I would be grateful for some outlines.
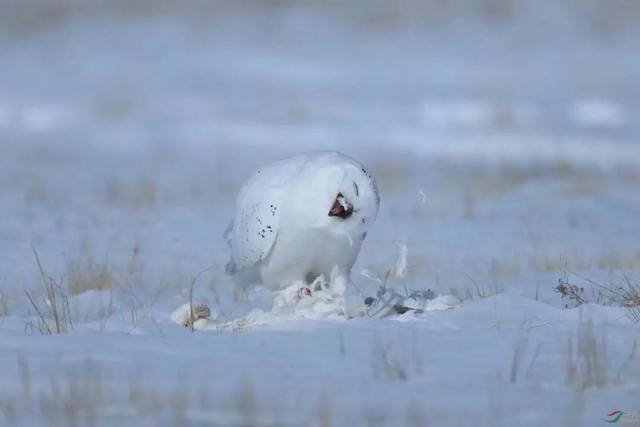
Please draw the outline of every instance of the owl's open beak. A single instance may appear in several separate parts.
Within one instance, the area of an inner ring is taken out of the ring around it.
[[[335,200],[333,205],[330,210],[328,216],[333,216],[338,217],[342,219],[346,219],[352,215],[353,211],[353,207],[342,194],[343,193],[338,193]]]

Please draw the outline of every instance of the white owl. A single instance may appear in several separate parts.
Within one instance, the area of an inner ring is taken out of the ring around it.
[[[360,250],[361,245],[377,216],[380,200],[376,182],[363,166],[353,159],[337,152],[310,152],[300,154],[259,169],[246,182],[237,199],[235,218],[225,233],[225,237],[231,249],[231,258],[225,269],[239,287],[260,283],[274,290],[279,290],[295,285],[311,285],[319,276],[336,278],[347,284],[351,270]]]

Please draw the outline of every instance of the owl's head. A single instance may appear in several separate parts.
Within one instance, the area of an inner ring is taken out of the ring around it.
[[[337,152],[317,152],[305,155],[304,160],[289,198],[289,208],[285,212],[292,212],[285,221],[297,224],[298,227],[306,227],[323,228],[334,234],[346,235],[353,240],[364,236],[371,227],[377,216],[380,199],[375,179],[355,160]]]
[[[323,214],[328,218],[328,225],[331,229],[340,233],[346,233],[352,236],[363,235],[368,231],[377,217],[380,201],[378,189],[374,178],[368,173],[366,169],[357,164],[347,163],[338,166],[334,172],[337,179],[328,180],[334,185],[328,185]]]

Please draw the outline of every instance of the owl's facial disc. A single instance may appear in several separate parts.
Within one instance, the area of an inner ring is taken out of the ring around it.
[[[353,205],[344,197],[342,193],[338,193],[332,207],[329,212],[328,216],[333,216],[338,217],[342,219],[346,219],[350,217],[353,213]]]

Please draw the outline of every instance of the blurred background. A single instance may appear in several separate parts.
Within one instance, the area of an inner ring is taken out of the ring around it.
[[[480,425],[600,425],[607,413],[637,411],[637,335],[640,253],[640,0],[356,0],[352,1],[0,0],[0,367],[0,425],[321,425]],[[418,320],[289,321],[257,326],[248,313],[258,306],[269,316],[271,295],[263,291],[235,292],[223,269],[229,252],[221,236],[234,214],[235,198],[244,180],[259,166],[305,150],[335,149],[359,159],[378,180],[383,203],[351,276],[364,295],[373,295],[406,246],[407,272],[387,283],[398,292],[429,289],[462,304],[462,309],[426,313]],[[191,283],[195,300],[210,307],[215,329],[193,334],[171,321],[171,313],[190,300]],[[558,292],[558,284],[579,294],[572,299]]]
[[[147,1],[0,0],[0,278],[7,311],[26,303],[20,289],[38,278],[31,246],[37,249],[50,275],[64,277],[76,293],[93,288],[129,288],[148,296],[162,292],[182,299],[190,275],[211,265],[216,286],[229,285],[222,272],[228,253],[220,237],[233,214],[234,198],[243,180],[260,164],[305,150],[335,148],[359,159],[373,170],[382,188],[383,210],[356,268],[383,271],[393,259],[397,242],[408,244],[412,285],[442,290],[484,287],[514,288],[525,294],[552,287],[561,272],[569,270],[611,281],[640,269],[639,221],[640,99],[640,3],[634,0],[286,1]]]

